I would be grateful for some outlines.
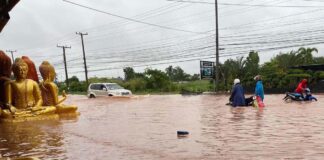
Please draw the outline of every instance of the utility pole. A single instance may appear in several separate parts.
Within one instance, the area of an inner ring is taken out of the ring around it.
[[[67,90],[69,90],[69,84],[68,75],[66,61],[65,49],[68,48],[69,48],[70,50],[71,46],[70,47],[64,46],[60,46],[58,45],[56,46],[63,49],[63,54],[64,62],[65,70],[66,82]]]
[[[219,88],[219,73],[218,75],[219,69],[219,40],[218,23],[218,4],[217,0],[215,0],[215,19],[216,35],[216,55],[215,72],[215,92],[217,92]]]
[[[12,61],[14,64],[14,58],[13,53],[18,51],[16,50],[6,50],[6,52],[10,52],[12,57]]]
[[[88,33],[76,32],[77,35],[78,33],[81,37],[82,44],[83,56],[84,63],[85,75],[87,87],[88,87],[89,83],[88,78],[88,73],[86,61],[85,51],[84,46],[84,42],[83,37],[84,35],[88,35]]]

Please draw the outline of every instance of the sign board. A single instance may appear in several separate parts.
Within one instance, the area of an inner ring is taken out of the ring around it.
[[[214,77],[214,62],[206,61],[200,61],[200,71],[201,79],[213,79]]]

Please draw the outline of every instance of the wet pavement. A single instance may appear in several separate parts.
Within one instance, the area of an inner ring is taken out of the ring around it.
[[[166,95],[153,95],[149,96],[136,96],[132,98],[113,98],[105,97],[89,99],[84,96],[70,96],[66,104],[78,104],[81,115],[77,118],[65,118],[58,121],[34,122],[11,124],[0,124],[0,152],[3,157],[19,157],[32,156],[44,159],[100,159],[150,160],[154,159],[169,160],[175,160],[184,159],[188,160],[209,159],[323,159],[324,155],[324,103],[320,101],[324,99],[324,95],[314,95],[320,100],[316,102],[299,102],[285,103],[282,99],[285,95],[266,95],[265,102],[266,106],[262,111],[251,107],[245,108],[232,108],[225,105],[229,97],[225,96],[199,95],[195,96]],[[188,131],[189,135],[185,137],[178,137],[176,132],[180,130]]]

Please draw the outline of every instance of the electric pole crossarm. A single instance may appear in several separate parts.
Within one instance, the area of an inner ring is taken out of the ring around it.
[[[6,52],[10,52],[12,57],[12,61],[14,64],[14,58],[13,53],[18,51],[16,50],[6,50]]]

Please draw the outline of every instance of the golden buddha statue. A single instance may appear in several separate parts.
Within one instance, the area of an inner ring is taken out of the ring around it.
[[[43,79],[43,80],[39,85],[41,90],[43,101],[43,105],[46,106],[55,106],[56,108],[57,113],[67,113],[76,112],[77,108],[77,106],[71,105],[65,105],[61,103],[66,100],[67,97],[65,91],[62,92],[62,97],[64,98],[60,99],[58,97],[58,88],[56,84],[54,82],[56,75],[54,67],[47,61],[43,61],[39,68],[39,70]]]
[[[2,113],[2,110],[6,109],[6,99],[5,95],[6,95],[5,87],[7,83],[10,83],[11,69],[11,65],[12,65],[10,57],[6,55],[3,51],[0,50],[0,117]]]
[[[55,113],[56,109],[55,107],[43,107],[42,105],[43,103],[40,90],[38,84],[34,81],[30,79],[26,79],[28,71],[28,66],[22,59],[18,58],[17,58],[14,63],[12,69],[16,78],[16,80],[11,82],[10,84],[6,86],[6,104],[12,108],[14,108],[14,110],[9,111],[13,114],[18,117],[22,117],[26,116],[28,117],[32,115],[38,115],[51,114]],[[9,116],[8,113],[5,117]]]

